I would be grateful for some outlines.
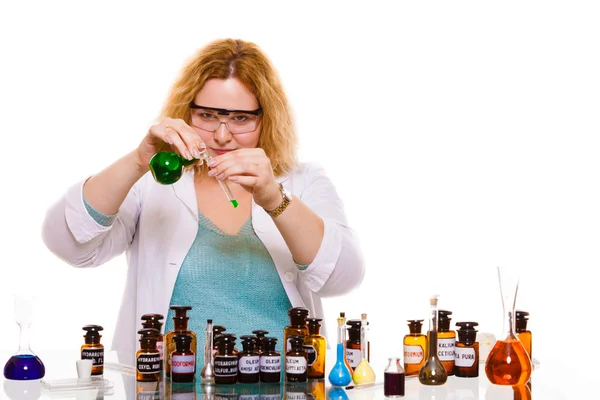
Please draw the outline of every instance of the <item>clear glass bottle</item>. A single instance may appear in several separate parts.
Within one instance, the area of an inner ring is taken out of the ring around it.
[[[404,360],[404,368],[406,376],[416,376],[425,362],[425,354],[427,347],[427,337],[421,333],[422,325],[423,320],[408,320],[409,334],[404,336],[403,342]]]
[[[300,307],[291,308],[288,312],[290,319],[290,324],[284,328],[284,352],[291,350],[291,344],[288,339],[292,336],[305,336],[309,333],[306,324],[306,319],[309,313],[308,309]]]
[[[160,354],[156,346],[157,340],[161,332],[153,328],[145,328],[138,331],[141,336],[139,340],[140,344],[140,348],[136,353],[136,380],[139,382],[157,382],[160,378],[161,365]]]
[[[498,267],[498,275],[502,300],[504,317],[504,329],[501,339],[497,340],[486,360],[485,367],[486,375],[491,383],[499,385],[508,385],[512,386],[525,384],[530,379],[532,368],[531,361],[523,345],[516,335],[515,328],[515,305],[519,284],[519,279],[514,271],[502,267]]]
[[[450,329],[450,325],[452,312],[447,310],[438,310],[438,357],[445,368],[448,375],[449,376],[453,375],[455,356],[456,332]]]
[[[367,359],[368,348],[367,346],[368,342],[367,325],[367,314],[363,313],[361,316],[361,350],[362,356],[361,360],[359,364],[354,370],[352,375],[352,379],[356,385],[365,385],[370,384],[375,382],[376,376],[374,371]]]
[[[213,326],[212,319],[207,319],[207,322],[205,334],[204,360],[204,364],[201,370],[200,376],[202,380],[202,382],[207,384],[214,383],[214,365],[212,349],[213,347]]]
[[[457,322],[455,325],[459,327],[458,334],[458,340],[456,343],[455,353],[454,374],[458,377],[470,378],[479,376],[479,344],[476,340],[477,331],[475,328],[479,324],[476,322]]]
[[[516,317],[516,321],[515,326],[517,335],[519,339],[522,343],[529,356],[532,361],[532,334],[530,330],[527,330],[527,325],[529,317],[529,312],[518,310],[515,311]]]
[[[387,359],[389,360],[388,365],[384,371],[384,397],[403,397],[405,394],[405,371],[401,364],[400,359],[401,358],[394,357]]]
[[[101,337],[100,333],[103,329],[103,327],[98,325],[87,325],[82,328],[86,333],[84,336],[85,343],[81,347],[81,360],[88,359],[93,360],[92,375],[103,375],[104,357],[104,347],[100,342]]]
[[[308,364],[307,375],[309,379],[323,379],[325,375],[326,347],[326,340],[324,336],[320,334],[321,323],[322,319],[318,318],[307,318],[308,334],[304,339],[304,346],[307,353]]]
[[[171,354],[177,349],[173,338],[177,335],[187,335],[191,337],[190,351],[195,355],[197,352],[197,338],[195,333],[188,329],[188,325],[189,317],[187,317],[187,311],[191,310],[192,306],[182,306],[177,305],[173,306],[170,306],[170,309],[175,311],[175,315],[173,316],[174,326],[173,330],[166,333],[165,338],[165,344],[164,344],[166,351],[164,359],[165,359],[164,368],[166,377],[171,376]]]
[[[430,310],[429,328],[427,336],[428,345],[427,348],[426,360],[423,366],[419,372],[419,381],[424,385],[429,385],[433,386],[438,385],[443,385],[447,380],[448,376],[445,368],[441,363],[438,357],[437,333],[438,329],[438,313],[437,304],[438,300],[437,296],[432,296],[430,299]]]

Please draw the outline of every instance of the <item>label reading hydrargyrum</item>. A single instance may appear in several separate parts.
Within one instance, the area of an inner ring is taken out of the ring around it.
[[[470,367],[474,365],[476,361],[476,356],[474,348],[470,348],[456,347],[455,350],[455,366],[462,367]]]
[[[195,355],[172,355],[171,360],[171,369],[172,373],[185,373],[183,374],[195,373]]]
[[[454,361],[455,357],[455,338],[443,339],[438,338],[438,357],[440,361]]]
[[[311,345],[303,345],[303,347],[307,355],[308,362],[308,366],[310,366],[315,362],[317,357],[317,353],[315,347]]]
[[[258,374],[260,371],[260,356],[244,356],[239,359],[238,369],[240,374]]]
[[[260,372],[270,373],[274,373],[281,372],[281,356],[260,356]]]
[[[215,376],[224,377],[233,376],[237,376],[238,372],[238,368],[239,362],[237,356],[216,356],[214,359],[214,366]]]
[[[362,354],[360,349],[348,349],[347,347],[346,352],[346,357],[349,364],[352,368],[356,368],[359,364],[362,358]]]
[[[89,359],[93,360],[93,366],[101,366],[103,365],[104,353],[104,349],[102,348],[84,348],[81,352],[81,358],[82,360]]]
[[[307,368],[307,361],[305,357],[291,356],[286,356],[285,361],[285,372],[292,374],[302,374],[306,372]]]
[[[419,364],[423,361],[424,355],[424,349],[420,346],[404,345],[404,362],[407,364]]]
[[[142,374],[150,374],[159,372],[161,364],[160,355],[157,351],[156,353],[147,353],[141,354],[137,357],[136,366],[138,372]]]

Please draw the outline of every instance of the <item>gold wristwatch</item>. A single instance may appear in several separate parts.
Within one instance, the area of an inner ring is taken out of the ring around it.
[[[292,199],[292,195],[280,182],[279,187],[279,188],[283,198],[281,203],[280,203],[278,207],[273,210],[269,211],[270,210],[264,210],[266,211],[268,215],[274,218],[280,215],[288,206],[291,203]]]

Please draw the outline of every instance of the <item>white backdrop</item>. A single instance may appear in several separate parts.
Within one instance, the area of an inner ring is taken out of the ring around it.
[[[2,275],[0,282],[0,349],[17,349],[18,333],[13,321],[11,293],[31,290],[42,298],[33,334],[33,350],[80,346],[83,324],[96,323],[105,326],[103,343],[110,343],[125,276],[124,256],[96,269],[75,270],[60,261],[43,246],[39,230],[46,210],[70,185],[99,170],[135,147],[154,120],[179,69],[197,48],[216,38],[233,37],[254,41],[266,51],[278,69],[289,96],[301,140],[301,159],[322,162],[344,199],[349,220],[360,236],[368,272],[361,288],[346,297],[327,300],[325,319],[333,334],[337,312],[344,311],[351,319],[370,314],[372,351],[383,358],[400,352],[407,319],[427,318],[429,295],[440,293],[440,307],[454,311],[453,320],[477,320],[481,330],[501,334],[502,316],[495,266],[502,265],[520,267],[522,284],[517,306],[530,312],[535,356],[547,370],[573,372],[584,355],[584,331],[599,325],[591,314],[597,282],[589,277],[599,265],[600,215],[599,166],[600,47],[599,6],[578,1],[506,2],[490,5],[470,1],[391,6],[386,2],[298,2],[298,6],[264,2],[103,2],[99,3],[23,1],[0,4],[0,106],[4,147],[2,161],[1,229]]]

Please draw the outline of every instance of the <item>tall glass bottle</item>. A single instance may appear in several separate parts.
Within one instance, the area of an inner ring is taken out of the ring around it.
[[[348,358],[348,342],[346,339],[346,331],[343,332],[344,348],[344,362],[349,370],[351,375],[352,375],[353,371],[353,367],[351,366],[349,361]],[[344,325],[347,324],[345,314],[345,312],[340,312],[338,317],[342,319]],[[359,358],[356,365],[360,362],[360,353],[358,354]],[[359,349],[360,351],[360,346]]]
[[[143,328],[152,328],[157,330],[158,332],[156,347],[160,355],[161,364],[160,368],[161,372],[163,370],[164,356],[164,336],[162,333],[162,329],[164,316],[160,314],[144,314],[141,318]]]
[[[430,299],[430,310],[429,328],[427,338],[428,343],[425,363],[419,372],[419,381],[424,385],[443,385],[447,380],[448,375],[445,368],[441,363],[438,357],[437,330],[438,332],[438,313],[437,304],[438,300],[437,296],[432,296]]]
[[[408,320],[409,334],[404,336],[403,344],[404,356],[404,368],[406,376],[416,376],[425,362],[425,354],[427,347],[427,337],[421,333],[421,329],[423,320]]]
[[[376,376],[374,371],[367,359],[368,350],[367,319],[367,314],[364,312],[361,316],[361,349],[362,357],[361,361],[358,366],[354,370],[352,376],[353,381],[357,385],[364,385],[374,383]]]
[[[171,355],[176,349],[176,345],[173,338],[177,335],[188,335],[191,337],[190,350],[195,356],[197,351],[197,341],[196,334],[192,331],[188,329],[188,323],[189,317],[187,317],[187,311],[192,310],[191,306],[177,306],[171,306],[170,309],[175,311],[175,315],[173,317],[174,325],[174,329],[165,335],[165,343],[166,353],[164,357],[165,361],[164,368],[165,374],[168,378],[171,374]]]
[[[352,375],[349,367],[346,362],[345,345],[345,318],[341,316],[337,320],[338,328],[336,354],[336,361],[331,370],[328,376],[330,384],[335,387],[347,386],[352,380]]]
[[[527,330],[527,325],[529,317],[529,312],[518,310],[515,312],[516,316],[516,332],[519,339],[523,344],[531,360],[533,360],[532,355],[532,334],[530,330]]]
[[[500,267],[498,267],[498,275],[502,300],[504,317],[504,330],[500,340],[497,340],[486,360],[485,367],[486,375],[491,383],[501,385],[509,385],[513,386],[526,384],[530,377],[532,369],[531,361],[523,345],[516,335],[515,328],[515,305],[519,284],[519,280],[514,271]]]
[[[450,329],[450,324],[451,320],[450,316],[453,312],[445,310],[438,310],[438,357],[445,368],[448,376],[454,375],[453,374],[455,359],[455,355],[456,335],[455,331]]]
[[[204,364],[201,370],[200,376],[203,383],[214,383],[214,368],[212,348],[213,348],[213,326],[212,319],[208,319],[207,322],[205,336],[206,334],[204,353]]]
[[[287,312],[290,318],[290,324],[284,328],[284,353],[287,353],[287,351],[291,350],[291,344],[288,339],[292,336],[305,336],[309,333],[306,324],[306,319],[309,313],[308,309],[300,307],[296,307],[291,309]]]
[[[309,379],[323,379],[325,375],[326,345],[326,340],[324,336],[320,334],[321,323],[322,319],[318,318],[307,318],[308,330],[308,334],[304,339],[304,346],[307,352],[308,364],[307,375]]]

